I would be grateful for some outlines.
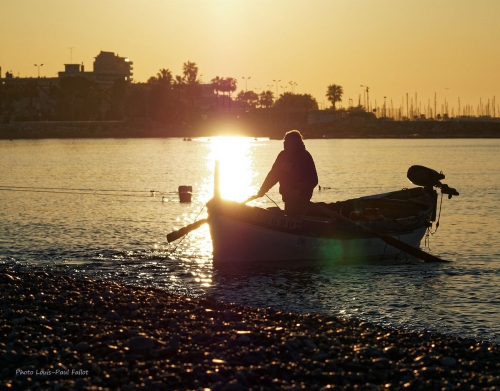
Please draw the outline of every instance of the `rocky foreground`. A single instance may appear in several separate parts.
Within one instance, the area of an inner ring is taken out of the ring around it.
[[[22,272],[5,267],[0,272],[0,376],[2,389],[37,390],[137,390],[216,390],[227,391],[252,390],[500,390],[500,350],[498,345],[425,333],[421,334],[379,327],[368,323],[323,315],[299,315],[218,302],[209,298],[193,299],[170,294],[158,289],[149,289],[44,272]]]

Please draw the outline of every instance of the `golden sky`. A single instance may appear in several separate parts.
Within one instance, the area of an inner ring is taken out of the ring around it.
[[[111,51],[134,62],[134,81],[144,82],[161,68],[168,68],[176,75],[182,73],[182,64],[187,61],[195,62],[205,83],[216,76],[237,78],[239,90],[245,89],[245,76],[248,88],[259,92],[269,88],[276,94],[276,83],[280,93],[291,90],[290,82],[296,82],[295,93],[310,93],[323,107],[328,105],[325,95],[328,84],[339,84],[344,88],[343,106],[365,100],[362,86],[368,86],[370,103],[382,106],[385,97],[388,106],[400,107],[407,94],[425,106],[434,104],[435,93],[438,106],[446,100],[456,108],[459,97],[463,108],[466,104],[477,106],[480,100],[500,103],[500,21],[500,0],[0,0],[0,64],[3,78],[8,70],[21,77],[36,77],[38,70],[34,64],[44,64],[40,69],[41,76],[55,77],[66,63],[83,63],[88,71],[92,70],[93,58],[101,51]]]

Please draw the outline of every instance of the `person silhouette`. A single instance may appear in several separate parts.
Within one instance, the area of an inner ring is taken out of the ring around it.
[[[318,177],[314,161],[310,153],[306,150],[301,133],[295,129],[286,133],[284,137],[284,150],[279,153],[271,169],[265,179],[257,194],[258,198],[266,194],[273,186],[279,182],[279,192],[285,205],[285,214],[289,215],[302,216],[305,214],[314,190],[318,183]]]

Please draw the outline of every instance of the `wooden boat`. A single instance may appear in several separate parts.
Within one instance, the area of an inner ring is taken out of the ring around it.
[[[410,249],[417,251],[416,256],[424,260],[420,253],[427,254],[418,248],[427,230],[431,229],[436,219],[438,195],[437,189],[441,189],[441,198],[445,193],[450,198],[459,192],[439,181],[445,178],[443,174],[422,166],[412,166],[408,171],[407,177],[416,187],[342,201],[329,204],[312,202],[305,217],[287,216],[277,207],[265,209],[222,199],[216,194],[212,200],[207,203],[208,219],[213,245],[213,255],[214,265],[247,261],[310,260],[323,260],[358,257],[398,256],[402,251],[415,255]]]

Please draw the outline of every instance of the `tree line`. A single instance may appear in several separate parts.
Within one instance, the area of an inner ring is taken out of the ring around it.
[[[49,88],[42,88],[36,79],[29,79],[24,83],[13,83],[6,81],[0,85],[0,117],[9,118],[16,114],[18,120],[121,120],[125,118],[150,118],[161,122],[174,124],[187,123],[207,112],[217,112],[234,109],[308,112],[318,109],[318,103],[312,95],[286,92],[276,97],[270,89],[259,93],[252,91],[240,91],[234,100],[231,95],[237,90],[237,78],[215,76],[208,84],[203,84],[196,63],[188,61],[183,64],[181,75],[175,75],[167,68],[160,69],[155,76],[151,76],[146,83],[130,83],[124,80],[117,80],[110,86],[105,87],[98,83],[85,77],[76,75],[61,78]],[[343,88],[335,83],[327,87],[326,96],[332,105],[331,110],[336,111],[336,103],[342,100]]]

